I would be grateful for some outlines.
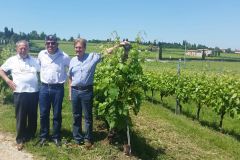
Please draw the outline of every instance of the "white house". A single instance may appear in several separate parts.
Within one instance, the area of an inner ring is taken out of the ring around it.
[[[240,49],[235,49],[235,52],[233,53],[240,54]]]
[[[196,50],[188,50],[185,54],[185,55],[192,56],[202,57],[203,52],[207,55],[205,56],[210,56],[212,54],[212,50],[206,49],[198,49]]]

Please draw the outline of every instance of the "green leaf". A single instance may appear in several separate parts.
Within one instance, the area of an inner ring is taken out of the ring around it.
[[[114,99],[118,96],[119,92],[119,88],[115,87],[116,88],[111,88],[108,92],[110,98],[113,99]]]

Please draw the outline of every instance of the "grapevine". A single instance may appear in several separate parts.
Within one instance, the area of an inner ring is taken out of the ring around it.
[[[131,125],[131,121],[130,112],[132,111],[135,115],[139,112],[141,104],[142,99],[143,91],[141,87],[142,81],[142,74],[143,76],[142,68],[140,64],[138,56],[139,54],[138,48],[138,44],[132,44],[131,49],[126,57],[126,49],[122,48],[117,48],[119,49],[113,51],[112,55],[105,56],[100,64],[98,64],[95,76],[94,86],[95,102],[97,116],[100,117],[106,121],[110,131],[113,130],[126,130],[127,126]]]

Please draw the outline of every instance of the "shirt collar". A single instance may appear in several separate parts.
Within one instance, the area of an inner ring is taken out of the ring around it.
[[[27,56],[23,58],[17,53],[17,54],[18,59],[24,59],[22,60],[27,59],[31,57],[27,54]]]
[[[56,52],[54,54],[50,54],[46,48],[46,52],[49,56],[53,55],[57,55],[59,52],[59,48],[57,48]]]
[[[77,56],[77,58],[79,61],[83,61],[87,58],[87,54],[85,52],[82,57]]]

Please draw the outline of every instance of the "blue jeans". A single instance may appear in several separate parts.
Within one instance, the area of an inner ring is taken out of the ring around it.
[[[53,112],[53,131],[52,138],[55,139],[60,139],[61,126],[62,122],[62,113],[61,115],[62,109],[62,105],[64,94],[64,85],[62,84],[56,85],[50,86],[52,85],[46,85],[42,84],[40,88],[39,97],[40,117],[40,122],[41,126],[40,131],[40,138],[49,138],[49,127],[50,127],[49,123],[50,112],[51,106],[52,104]]]
[[[86,90],[82,91],[78,90],[72,88],[71,91],[72,106],[73,120],[73,138],[78,142],[82,142],[83,140],[87,140],[91,142],[93,141],[93,134],[92,136],[93,128],[93,118],[92,114],[93,100],[93,91],[91,90]],[[85,132],[85,136],[83,136],[82,129],[82,111],[84,112]]]

